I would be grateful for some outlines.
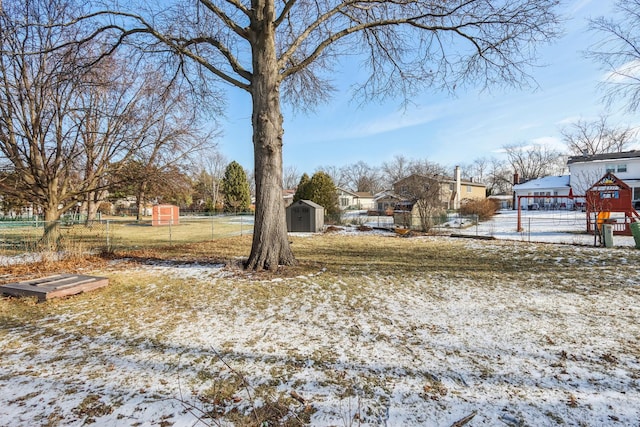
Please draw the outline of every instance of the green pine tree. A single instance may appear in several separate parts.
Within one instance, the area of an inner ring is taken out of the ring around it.
[[[245,171],[239,163],[233,161],[226,167],[222,183],[222,191],[225,195],[224,212],[245,212],[249,210],[250,204],[250,188]]]
[[[300,200],[308,200],[312,197],[310,185],[310,179],[308,175],[304,173],[301,178],[294,194],[293,201],[296,202]]]
[[[321,171],[315,173],[309,182],[308,186],[310,189],[310,200],[324,207],[325,211],[325,215],[334,215],[339,213],[338,201],[336,187],[331,177],[327,174]]]

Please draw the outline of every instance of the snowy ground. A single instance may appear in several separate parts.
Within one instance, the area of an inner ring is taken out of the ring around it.
[[[522,231],[517,232],[517,211],[505,210],[500,212],[489,221],[479,223],[477,227],[467,222],[461,233],[466,234],[476,234],[484,236],[492,236],[498,239],[517,240],[527,242],[539,242],[587,245],[594,246],[594,235],[586,233],[586,213],[576,211],[521,211],[521,225]],[[615,246],[635,246],[634,237],[615,235],[613,241]],[[456,224],[452,224],[452,228],[455,228]]]
[[[489,236],[504,240],[513,240],[525,242],[557,243],[594,246],[594,241],[599,245],[598,241],[593,235],[586,232],[586,212],[561,210],[555,211],[521,211],[521,231],[518,231],[517,211],[511,210],[502,210],[490,220],[476,224],[473,220],[467,218],[460,220],[454,217],[443,226],[439,226],[434,229],[436,233]],[[393,216],[367,218],[356,214],[347,220],[355,221],[358,217],[363,224],[373,227],[386,227],[393,228]],[[627,247],[636,245],[633,237],[616,235],[613,240],[615,246]]]
[[[417,257],[436,257],[439,251],[460,253],[460,269],[430,268],[391,273],[345,266],[343,272],[320,270],[296,277],[258,280],[236,275],[217,265],[189,264],[119,265],[100,273],[111,277],[111,286],[100,292],[32,306],[33,316],[15,317],[16,301],[0,301],[0,426],[80,426],[93,423],[100,426],[165,426],[228,425],[217,419],[198,419],[199,410],[248,414],[265,403],[279,401],[288,404],[290,421],[309,413],[311,426],[452,426],[457,422],[471,426],[640,425],[640,258],[635,249],[542,245],[510,241],[481,241],[440,237],[405,239],[394,237],[342,236],[333,239],[369,239],[372,246],[386,242]],[[499,221],[493,224],[480,226],[477,231],[505,238]],[[485,261],[477,271],[466,271],[464,259],[472,255]],[[237,386],[224,394],[229,382]]]

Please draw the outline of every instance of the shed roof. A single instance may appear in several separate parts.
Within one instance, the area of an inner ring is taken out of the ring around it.
[[[295,202],[287,208],[290,208],[297,205],[303,204],[307,205],[316,209],[324,209],[322,206],[310,200],[297,200],[299,201]]]

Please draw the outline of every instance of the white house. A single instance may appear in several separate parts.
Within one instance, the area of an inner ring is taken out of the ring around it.
[[[343,188],[337,187],[337,191],[339,207],[342,210],[352,209],[361,210],[371,210],[375,208],[374,197],[370,192],[354,192]]]
[[[533,180],[520,184],[515,184],[513,187],[515,202],[514,208],[517,208],[518,200],[522,209],[542,209],[546,208],[557,209],[571,209],[573,202],[569,197],[571,193],[570,175],[564,175],[562,176],[549,176]],[[567,199],[556,197],[548,197],[551,196],[567,196]],[[520,198],[519,196],[530,196]]]
[[[578,156],[569,157],[567,164],[569,168],[571,176],[570,184],[574,194],[584,194],[587,189],[591,187],[594,183],[608,172],[610,172],[623,181],[633,189],[632,200],[635,204],[640,201],[640,150],[634,150],[625,152]]]

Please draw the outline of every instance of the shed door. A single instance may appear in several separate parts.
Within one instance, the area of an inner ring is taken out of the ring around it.
[[[297,206],[292,208],[291,227],[291,232],[307,232],[311,231],[310,208],[306,206]]]

